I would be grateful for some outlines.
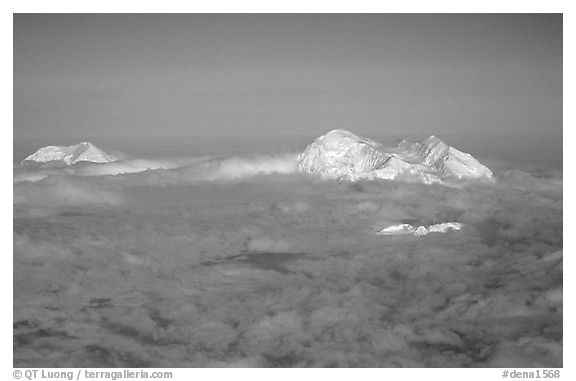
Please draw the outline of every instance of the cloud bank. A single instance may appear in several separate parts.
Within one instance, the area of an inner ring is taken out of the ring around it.
[[[521,171],[499,172],[497,183],[455,187],[386,181],[350,183],[318,180],[294,173],[294,155],[227,158],[208,157],[176,160],[133,160],[109,165],[21,172],[15,169],[14,186],[14,366],[224,367],[551,367],[562,366],[563,256],[562,217],[562,177],[552,172],[540,177]],[[462,222],[462,230],[424,236],[379,236],[374,233],[395,222],[427,226],[445,221]]]

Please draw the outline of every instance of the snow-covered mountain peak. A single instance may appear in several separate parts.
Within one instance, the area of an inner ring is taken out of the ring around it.
[[[433,135],[426,138],[419,142],[412,142],[405,140],[400,141],[396,147],[386,147],[376,141],[358,136],[347,130],[337,129],[329,132],[308,145],[298,159],[298,167],[301,172],[317,174],[322,177],[354,181],[362,179],[394,179],[401,175],[409,176],[425,183],[442,182],[447,178],[492,179],[492,172],[468,154],[457,150]]]
[[[105,152],[87,140],[78,144],[69,146],[48,146],[41,148],[34,153],[23,160],[21,164],[40,164],[53,162],[67,165],[69,166],[79,162],[86,162],[103,163],[112,162],[120,159],[114,155]]]
[[[318,138],[320,138],[326,140],[332,140],[344,138],[359,139],[360,139],[358,136],[347,130],[343,129],[335,129]]]
[[[356,180],[360,174],[366,173],[381,165],[388,157],[381,154],[379,150],[380,144],[372,140],[360,137],[346,130],[341,129],[333,130],[318,138],[305,149],[298,159],[298,167],[300,171],[308,173],[315,173],[325,177],[343,179]]]
[[[372,142],[369,139],[363,138],[347,130],[343,129],[335,129],[330,131],[324,135],[320,136],[318,139],[323,141],[333,143],[337,143],[345,141],[352,142],[364,143],[368,143]]]
[[[457,222],[443,222],[445,223],[434,224],[427,227],[425,226],[418,226],[416,227],[409,224],[404,223],[391,225],[381,230],[376,233],[378,235],[407,235],[422,236],[427,235],[431,233],[446,233],[450,230],[461,230],[463,225]]]

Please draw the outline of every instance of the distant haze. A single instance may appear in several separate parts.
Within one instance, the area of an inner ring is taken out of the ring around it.
[[[345,128],[363,136],[451,134],[534,134],[561,137],[562,133],[562,14],[510,15],[473,14],[469,15],[322,14],[154,15],[45,15],[19,14],[14,16],[14,138],[51,138],[56,144],[63,140],[102,137],[200,136],[210,138],[237,136],[274,136],[285,135],[318,136],[333,128]]]

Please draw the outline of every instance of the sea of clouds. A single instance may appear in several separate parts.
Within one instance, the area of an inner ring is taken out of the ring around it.
[[[230,367],[562,367],[563,256],[562,171],[532,173],[518,170],[496,171],[497,182],[450,187],[397,181],[352,182],[322,181],[295,172],[296,154],[225,157],[208,156],[171,159],[129,159],[107,164],[86,164],[65,168],[14,168],[14,367]],[[394,222],[428,226],[448,220],[463,223],[463,230],[424,236],[379,236],[374,233]]]

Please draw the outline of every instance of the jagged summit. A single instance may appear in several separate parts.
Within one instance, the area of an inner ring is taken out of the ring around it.
[[[445,178],[472,179],[492,179],[492,172],[480,163],[469,154],[457,150],[433,135],[419,142],[400,141],[396,147],[385,147],[376,141],[358,136],[347,130],[337,129],[329,132],[308,145],[298,159],[298,167],[301,172],[321,175],[321,177],[354,181],[362,179],[394,179],[401,175],[412,176],[425,183],[441,182]]]
[[[90,142],[84,141],[78,144],[69,146],[49,146],[41,148],[21,162],[21,164],[46,163],[54,162],[64,164],[69,166],[79,162],[86,162],[103,163],[112,162],[120,159],[114,155],[105,152]]]
[[[397,147],[402,150],[408,155],[407,160],[414,158],[421,161],[425,165],[432,167],[446,175],[450,175],[459,178],[492,178],[493,174],[489,169],[477,161],[472,155],[460,151],[448,145],[438,138],[432,135],[418,143],[409,142],[404,140]]]

